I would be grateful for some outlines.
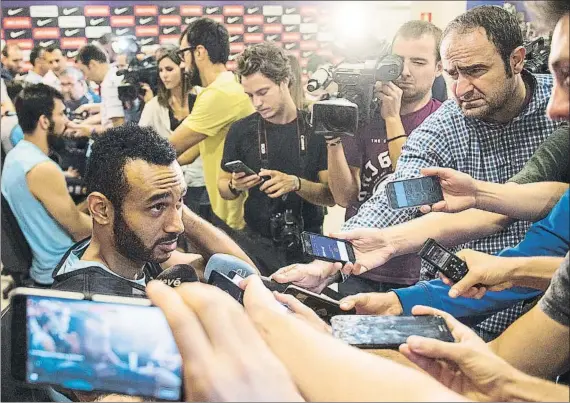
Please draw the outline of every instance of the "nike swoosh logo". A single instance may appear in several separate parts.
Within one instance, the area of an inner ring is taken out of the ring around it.
[[[163,33],[167,35],[175,31],[176,29],[176,27],[172,27],[168,28],[165,28],[163,31]]]
[[[273,41],[279,36],[275,35],[271,35],[267,37],[267,40],[269,41]]]
[[[76,51],[69,51],[67,52],[67,56],[68,58],[72,58],[76,57],[79,52],[78,50]]]
[[[248,8],[247,11],[248,14],[252,14],[258,11],[259,11],[259,7],[256,7],[252,8]]]
[[[142,45],[145,45],[151,43],[153,40],[153,38],[145,38],[147,39],[142,39],[141,42]]]
[[[306,23],[311,23],[313,20],[313,18],[311,17],[306,17],[303,22]]]
[[[154,18],[150,17],[148,18],[144,18],[140,19],[140,24],[144,25],[150,22]]]
[[[13,32],[11,32],[10,35],[11,38],[17,38],[25,34],[25,30],[21,30],[23,31]]]
[[[163,14],[167,14],[172,13],[175,9],[175,7],[172,7],[168,8],[163,8],[162,11]]]
[[[97,25],[103,22],[104,20],[104,18],[97,18],[99,19],[95,19],[90,21],[90,25]]]
[[[232,24],[239,20],[239,17],[232,17],[228,18],[228,23]]]
[[[291,31],[295,30],[296,27],[294,26],[286,26],[285,28],[287,32],[291,32]]]
[[[254,32],[260,29],[259,28],[258,26],[254,26],[252,27],[248,27],[248,32]]]
[[[115,9],[115,14],[118,14],[119,15],[124,13],[129,9],[126,7],[123,8]]]
[[[199,18],[197,17],[190,17],[185,19],[185,24],[190,24],[197,20]]]
[[[277,17],[268,17],[267,20],[268,23],[273,23],[279,18]]]
[[[55,43],[55,41],[54,40],[50,40],[48,41],[42,41],[38,44],[42,47],[46,47],[51,45]]]
[[[309,35],[303,35],[303,40],[309,40],[313,39],[314,36],[311,34],[307,34]]]
[[[44,26],[49,23],[54,19],[51,18],[49,18],[45,20],[39,20],[37,21],[37,25],[41,27]]]
[[[307,51],[309,52],[303,52],[303,55],[301,55],[305,58],[307,58],[313,55],[315,53],[311,51]]]
[[[73,29],[71,30],[65,30],[65,36],[71,36],[77,34],[79,31],[79,29]]]
[[[7,13],[8,13],[9,16],[12,16],[18,14],[23,11],[23,8],[19,8],[17,9],[9,9]]]
[[[64,8],[63,10],[63,14],[65,15],[69,15],[77,11],[79,9],[76,7],[74,8]]]
[[[297,9],[293,8],[286,8],[286,11],[285,9],[286,14],[288,14],[292,13]]]
[[[233,42],[239,39],[241,37],[238,35],[233,35],[235,36],[230,36],[229,41],[232,42]]]
[[[288,50],[294,49],[293,48],[297,45],[293,43],[292,43],[290,44],[285,44],[285,48]]]
[[[120,36],[121,35],[125,34],[125,33],[129,32],[129,28],[126,28],[122,29],[118,29],[116,32],[116,34]]]
[[[206,13],[209,14],[211,14],[218,11],[219,9],[219,7],[211,7],[213,8],[207,7],[206,9]]]

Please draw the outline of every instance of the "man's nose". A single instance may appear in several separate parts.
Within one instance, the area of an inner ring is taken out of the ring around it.
[[[469,80],[465,78],[460,75],[457,80],[455,84],[455,94],[458,99],[460,99],[464,97],[468,99],[469,98],[471,97],[471,93],[473,92],[474,88]]]

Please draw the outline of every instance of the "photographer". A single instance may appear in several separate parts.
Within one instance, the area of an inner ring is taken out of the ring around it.
[[[125,113],[123,109],[122,103],[119,98],[118,89],[121,82],[121,77],[116,75],[117,71],[116,68],[110,65],[104,52],[98,45],[90,44],[81,48],[76,58],[76,64],[83,74],[86,80],[90,80],[100,85],[101,103],[100,111],[102,128],[116,127],[124,124],[125,118]]]
[[[182,61],[177,52],[178,48],[172,45],[160,47],[156,52],[158,75],[158,94],[145,104],[139,123],[140,126],[152,126],[163,138],[169,138],[172,133],[191,112],[193,105],[189,101],[193,101],[201,88],[197,86],[191,89],[184,74],[184,68],[180,66]],[[177,159],[181,164],[188,190],[184,199],[185,203],[191,210],[207,219],[211,216],[209,202],[205,203],[200,201],[209,198],[205,187],[202,163],[197,147],[193,147]]]
[[[269,42],[248,47],[238,59],[237,71],[246,92],[250,97],[257,112],[233,124],[226,140],[222,162],[222,170],[218,182],[219,193],[226,199],[235,199],[245,191],[249,192],[245,207],[246,228],[236,233],[236,241],[259,261],[258,267],[271,273],[283,265],[302,259],[300,248],[300,234],[303,230],[320,233],[324,218],[322,206],[334,204],[327,182],[328,178],[324,138],[311,134],[306,114],[297,109],[290,93],[291,70],[289,60],[282,50]],[[225,163],[240,160],[259,174],[247,176],[243,173],[230,173]]]

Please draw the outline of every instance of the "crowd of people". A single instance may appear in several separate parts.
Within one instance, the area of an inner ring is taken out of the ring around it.
[[[16,117],[22,135],[3,134],[2,191],[33,254],[30,276],[34,286],[56,290],[148,298],[163,311],[182,357],[185,399],[200,401],[488,401],[568,401],[570,301],[569,83],[570,8],[564,1],[527,2],[536,19],[551,33],[550,74],[533,74],[526,70],[522,31],[515,16],[499,6],[478,6],[453,19],[443,31],[427,21],[408,21],[395,33],[390,50],[403,61],[402,74],[392,82],[375,82],[371,121],[361,123],[355,137],[316,135],[311,129],[311,104],[333,93],[304,94],[298,61],[272,42],[248,46],[237,59],[236,72],[228,71],[229,35],[224,25],[203,17],[194,21],[181,33],[179,46],[163,46],[156,51],[158,88],[143,87],[144,107],[136,124],[129,116],[120,95],[119,56],[96,43],[80,48],[74,67],[67,66],[60,48],[35,48],[29,57],[32,67],[13,99],[6,92],[23,72],[22,51],[13,44],[2,49],[2,120]],[[276,283],[290,283],[319,294],[338,284],[340,309],[362,315],[437,315],[444,318],[456,342],[452,343],[412,335],[398,350],[415,369],[351,347],[332,337],[330,328],[312,310],[290,295],[268,291],[257,274],[242,280],[243,307],[220,289],[197,282],[172,289],[154,279],[172,265],[190,264],[202,280],[209,257],[219,253],[233,256]],[[321,233],[327,206],[346,206],[346,221],[335,237],[353,244],[357,260],[343,264],[310,259],[301,251],[301,231]],[[88,196],[77,204],[68,191],[65,170],[49,156],[58,138],[88,138],[87,167],[83,177]],[[445,199],[430,206],[396,210],[389,207],[386,183],[423,176],[438,176]],[[469,269],[458,283],[434,271],[416,256],[428,237],[454,250]],[[445,74],[450,100],[436,98],[435,85]],[[50,335],[50,322],[37,316],[37,335]],[[248,173],[231,169],[236,160],[254,171]],[[65,393],[72,399],[85,399],[81,394]],[[75,122],[68,111],[85,116]]]

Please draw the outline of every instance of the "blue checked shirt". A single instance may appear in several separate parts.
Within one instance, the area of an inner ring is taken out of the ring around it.
[[[556,128],[557,124],[546,116],[546,108],[551,92],[553,80],[550,75],[533,75],[523,70],[523,78],[533,91],[532,98],[520,115],[505,124],[485,122],[474,118],[466,118],[454,100],[448,100],[411,133],[403,148],[394,173],[380,185],[372,197],[361,206],[357,214],[344,224],[343,231],[359,228],[383,228],[408,221],[418,216],[418,209],[393,210],[388,207],[385,186],[388,181],[419,177],[421,168],[433,166],[452,168],[470,175],[475,179],[497,183],[504,183],[520,171],[539,146]],[[518,221],[499,233],[460,245],[457,249],[469,248],[490,254],[494,254],[505,248],[514,246],[521,240],[529,227],[530,223]],[[494,333],[501,332],[522,314],[522,302],[515,306],[492,316],[479,324],[481,329]],[[433,278],[427,267],[422,267],[420,279],[429,279]]]

